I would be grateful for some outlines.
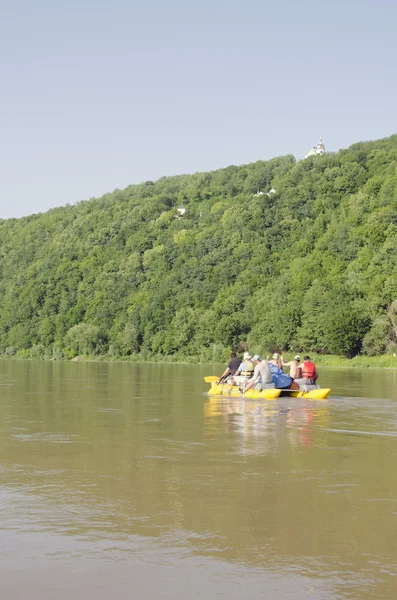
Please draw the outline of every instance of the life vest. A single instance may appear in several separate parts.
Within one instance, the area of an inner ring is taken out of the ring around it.
[[[316,377],[315,369],[316,369],[315,365],[313,362],[309,361],[305,361],[302,366],[302,378],[303,378],[315,381]]]
[[[253,376],[254,371],[254,367],[253,363],[249,361],[245,361],[245,363],[246,369],[241,371],[240,374],[242,376],[250,378]]]

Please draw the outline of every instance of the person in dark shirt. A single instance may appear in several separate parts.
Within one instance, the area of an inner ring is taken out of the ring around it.
[[[221,376],[218,382],[219,383],[227,378],[229,375],[232,376],[235,374],[239,367],[241,363],[241,359],[237,357],[235,352],[232,352],[230,356],[230,360],[225,370]]]

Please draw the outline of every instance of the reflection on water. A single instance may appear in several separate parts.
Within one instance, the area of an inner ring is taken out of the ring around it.
[[[327,427],[329,422],[329,410],[327,402],[300,400],[280,399],[276,402],[239,398],[210,397],[204,408],[205,415],[209,418],[222,415],[225,425],[229,431],[238,433],[241,444],[241,453],[254,452],[262,454],[268,451],[279,451],[279,444],[287,442],[294,448],[300,445],[308,447],[314,443],[318,444],[325,443],[325,438],[321,434],[321,429]],[[245,443],[255,436],[257,444]]]
[[[2,541],[0,553],[4,574],[0,589],[11,597],[52,598],[106,598],[110,593],[128,598],[134,585],[139,597],[186,598],[186,581],[190,581],[189,596],[248,598],[394,598],[397,592],[396,565],[397,482],[394,473],[397,454],[396,373],[385,371],[321,371],[322,382],[333,389],[327,402],[285,398],[271,401],[203,397],[206,386],[202,377],[218,371],[207,366],[52,363],[1,361],[0,366],[0,489]]]

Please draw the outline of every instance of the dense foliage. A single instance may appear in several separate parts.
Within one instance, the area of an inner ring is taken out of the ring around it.
[[[194,356],[204,361],[224,357],[226,352],[247,341],[251,350],[303,350],[352,356],[361,353],[372,355],[396,351],[397,324],[397,136],[375,142],[359,143],[334,155],[315,156],[296,163],[293,155],[207,173],[164,178],[154,183],[150,181],[85,202],[25,218],[0,221],[0,302],[0,349],[3,353],[58,358],[80,354],[107,354],[113,357],[141,354],[145,358],[155,355]],[[176,207],[184,206],[186,213],[178,219]]]

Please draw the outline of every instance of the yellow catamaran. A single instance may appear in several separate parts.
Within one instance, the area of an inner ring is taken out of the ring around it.
[[[274,400],[281,396],[288,396],[296,398],[305,398],[317,400],[326,399],[331,391],[330,388],[319,388],[308,390],[279,389],[275,388],[268,388],[261,391],[250,388],[243,396],[238,386],[230,385],[226,383],[218,383],[219,378],[215,376],[208,376],[204,378],[207,383],[211,383],[211,387],[207,394],[213,396],[244,397],[250,399],[257,399]]]

